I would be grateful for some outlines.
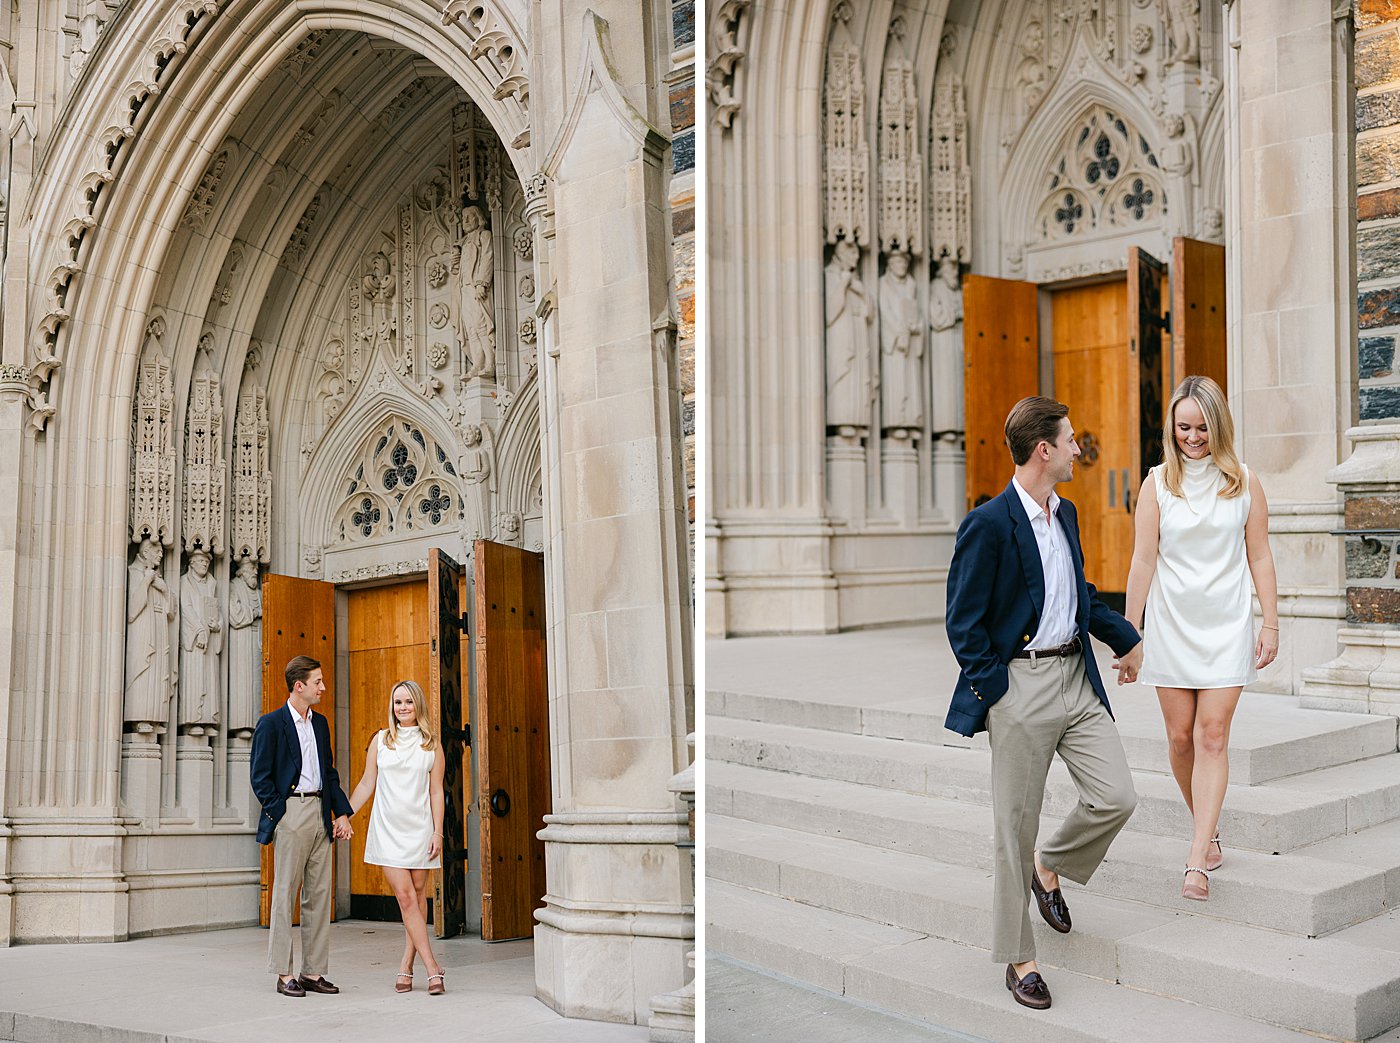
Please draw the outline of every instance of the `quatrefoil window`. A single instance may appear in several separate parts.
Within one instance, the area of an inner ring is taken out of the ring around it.
[[[1147,139],[1116,112],[1094,104],[1067,128],[1059,149],[1043,170],[1031,241],[1049,242],[1113,235],[1130,228],[1134,230],[1160,222],[1169,208],[1156,157]]]
[[[363,536],[369,537],[382,518],[381,512],[369,497],[362,499],[360,509],[352,515],[352,522],[360,531]]]
[[[1067,234],[1073,232],[1077,221],[1081,219],[1083,212],[1083,207],[1076,200],[1073,194],[1066,193],[1064,197],[1064,205],[1056,209],[1055,214],[1056,221],[1063,225]]]
[[[437,525],[441,523],[443,516],[451,509],[451,499],[436,482],[428,488],[428,496],[419,501],[419,509],[422,514],[430,519],[433,525]]]
[[[1151,206],[1155,196],[1152,189],[1146,187],[1141,178],[1135,178],[1130,191],[1124,197],[1123,201],[1125,208],[1133,214],[1135,220],[1141,221],[1147,208]]]

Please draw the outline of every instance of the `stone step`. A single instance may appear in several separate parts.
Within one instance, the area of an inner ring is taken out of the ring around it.
[[[713,765],[707,773],[707,812],[818,836],[829,836],[990,873],[995,863],[991,807],[886,791],[848,783],[799,778],[732,765]],[[1390,866],[1376,867],[1297,854],[1274,856],[1230,848],[1225,868],[1212,878],[1211,899],[1200,911],[1220,919],[1311,937],[1329,934],[1388,911],[1387,874],[1400,865],[1400,849],[1391,850]],[[1182,870],[1188,846],[1184,839],[1170,839],[1126,830],[1119,834],[1087,888],[1093,892],[1177,912],[1185,908],[1180,895]],[[1039,836],[1048,837],[1060,824],[1058,819],[1044,817]],[[1067,893],[1081,888],[1066,882]]]
[[[1004,987],[1004,968],[989,962],[987,951],[809,906],[719,882],[707,883],[707,949],[814,985],[841,996],[991,1040],[1035,1040],[1042,1043],[1179,1043],[1182,1039],[1228,1040],[1232,1043],[1276,1043],[1314,1039],[1308,1035],[1064,969],[1046,973],[1055,1002],[1048,1011],[1031,1011],[1015,1003]],[[753,1038],[786,1039],[780,1030],[769,1035],[759,1031]]]
[[[1252,785],[1396,752],[1398,717],[1354,714],[1300,708],[1297,698],[1246,691],[1241,699],[1232,724],[1229,754],[1232,783]],[[940,745],[986,748],[985,732],[970,739],[944,729],[947,700],[923,700],[916,706],[866,706],[803,696],[756,695],[737,692],[709,692],[705,706],[709,715]],[[1155,694],[1134,686],[1110,693],[1129,765],[1135,770],[1171,774],[1164,728]]]
[[[706,755],[709,762],[725,762],[989,805],[990,752],[983,749],[941,746],[711,715],[707,718]],[[1221,818],[1221,833],[1228,846],[1278,854],[1400,818],[1400,754],[1393,753],[1254,786],[1230,785]],[[1134,772],[1139,801],[1131,824],[1134,831],[1177,838],[1190,836],[1190,818],[1173,778],[1152,773]],[[1056,758],[1047,783],[1045,812],[1062,818],[1074,805],[1077,793],[1063,764]]]
[[[1089,892],[1068,893],[1076,927],[1069,935],[1058,935],[1032,915],[1039,963],[1250,1017],[1346,1039],[1366,1039],[1400,1024],[1400,954],[1332,939],[1306,939],[1225,921],[1191,911],[1174,912]],[[985,871],[827,837],[710,814],[707,819],[707,917],[730,924],[735,888],[763,892],[791,908],[843,914],[874,922],[850,939],[877,939],[881,947],[860,949],[861,960],[920,935],[975,948],[972,962],[985,962],[991,927],[991,874]],[[712,925],[707,944],[733,957],[771,966],[761,949],[730,950],[718,939]],[[769,943],[780,950],[813,943],[786,928]],[[817,966],[824,976],[819,987],[832,989],[836,953],[828,951]],[[791,962],[774,970],[804,978],[802,963]],[[871,932],[871,925],[899,934]],[[1054,991],[1060,972],[1048,978]],[[893,1007],[916,1017],[920,1012]]]

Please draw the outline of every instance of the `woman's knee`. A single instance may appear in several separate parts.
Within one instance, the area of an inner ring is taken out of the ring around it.
[[[1194,741],[1196,746],[1203,755],[1215,757],[1224,755],[1228,746],[1228,726],[1227,722],[1198,721]]]
[[[1190,729],[1182,731],[1174,730],[1168,732],[1168,739],[1171,751],[1175,756],[1182,757],[1192,755],[1195,749],[1193,733]]]

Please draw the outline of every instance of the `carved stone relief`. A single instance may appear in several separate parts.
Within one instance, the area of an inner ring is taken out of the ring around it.
[[[922,254],[923,198],[923,163],[918,146],[919,136],[918,101],[913,64],[906,54],[903,42],[904,23],[902,18],[896,18],[891,28],[882,77],[879,118],[879,238],[881,251],[888,253],[898,251],[908,254]]]
[[[826,421],[829,428],[865,429],[869,425],[874,396],[869,349],[870,343],[870,327],[875,317],[874,305],[859,276],[857,268],[860,252],[853,240],[842,240],[835,247],[825,275],[826,323]]]
[[[148,325],[138,379],[133,421],[132,446],[130,540],[137,543],[149,538],[166,547],[174,542],[174,488],[175,448],[173,426],[174,398],[170,364],[161,343],[166,331],[164,319],[156,316]]]
[[[181,646],[180,663],[180,725],[183,734],[200,735],[213,731],[219,720],[222,684],[221,659],[224,620],[215,580],[210,571],[211,557],[207,551],[197,549],[189,555],[189,566],[180,583]]]
[[[711,106],[711,117],[720,128],[729,128],[742,106],[735,86],[740,64],[746,53],[740,41],[747,20],[745,16],[752,0],[721,0],[710,13],[710,48],[705,80]]]
[[[886,272],[879,279],[880,332],[882,355],[882,420],[884,429],[916,430],[923,425],[923,397],[922,393],[925,320],[918,302],[915,279],[910,273],[910,255],[900,252],[889,255]]]
[[[224,533],[224,510],[223,409],[220,382],[210,369],[209,352],[212,345],[212,334],[206,333],[201,339],[186,415],[185,433],[183,538],[186,552],[200,550],[216,554],[222,552]]]
[[[865,77],[860,52],[851,34],[852,7],[847,0],[841,0],[835,11],[828,45],[824,97],[825,227],[828,245],[846,239],[860,246],[869,245],[869,152],[865,132]]]

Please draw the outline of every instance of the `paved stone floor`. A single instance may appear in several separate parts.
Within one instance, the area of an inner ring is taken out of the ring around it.
[[[433,943],[446,972],[447,995],[429,998],[420,966],[413,994],[394,994],[392,987],[404,936],[399,925],[343,920],[332,927],[330,979],[341,988],[341,995],[290,999],[276,994],[272,976],[264,972],[267,932],[257,927],[152,938],[112,944],[18,946],[0,950],[0,1039],[32,1043],[158,1043],[182,1041],[294,1041],[298,1043],[397,1040],[425,1043],[467,1040],[524,1043],[644,1041],[647,1028],[562,1018],[534,997],[532,941],[485,944],[474,936]]]
[[[722,957],[709,957],[706,962],[706,1043],[848,1043],[868,1041],[883,1043],[986,1043],[978,1038],[877,1010]],[[762,1011],[762,1018],[755,1018],[754,1011]]]

